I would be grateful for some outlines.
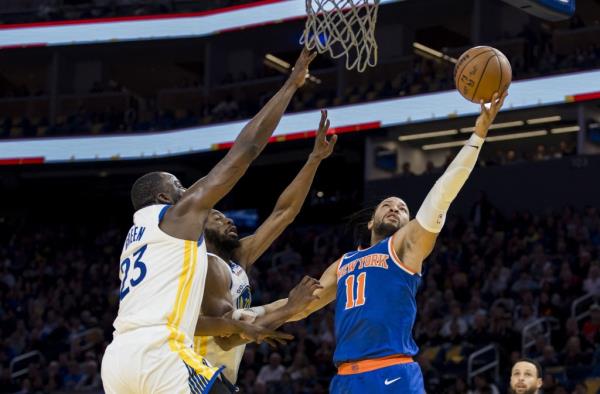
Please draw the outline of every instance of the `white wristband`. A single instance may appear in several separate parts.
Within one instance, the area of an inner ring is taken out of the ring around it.
[[[254,312],[256,315],[257,316],[261,316],[265,315],[266,311],[265,307],[263,306],[259,306],[255,307],[249,308],[249,310]]]
[[[242,316],[243,310],[237,309],[233,311],[232,315],[232,319],[235,320],[240,320],[240,319]]]

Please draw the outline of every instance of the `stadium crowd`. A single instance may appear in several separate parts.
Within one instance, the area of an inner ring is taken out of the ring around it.
[[[144,0],[21,0],[17,3],[7,1],[0,5],[0,12],[3,16],[3,23],[22,23],[88,19],[139,16],[148,15],[198,12],[255,2],[257,0],[206,0],[202,1],[180,0],[156,0],[152,1]]]
[[[595,393],[600,383],[600,307],[596,304],[585,304],[590,315],[576,318],[570,314],[573,301],[587,294],[600,295],[600,211],[596,206],[580,210],[568,208],[542,214],[516,212],[503,215],[486,201],[474,206],[469,218],[451,217],[425,267],[422,285],[418,295],[418,319],[413,333],[421,349],[417,359],[422,368],[428,393],[505,393],[510,363],[522,356],[535,357],[544,367],[544,394]],[[22,220],[2,226],[0,232],[5,241],[0,246],[0,393],[36,393],[101,392],[99,367],[104,349],[112,335],[112,323],[118,307],[119,285],[116,264],[127,225],[99,226],[45,224]],[[335,339],[331,306],[300,322],[284,326],[296,338],[287,345],[274,349],[264,345],[248,345],[241,366],[238,383],[243,393],[265,394],[325,393],[335,369],[331,361]],[[335,227],[314,225],[293,228],[286,232],[255,266],[250,275],[255,306],[284,296],[305,273],[318,278],[325,268],[353,245],[349,231],[342,225]],[[500,380],[494,381],[493,375],[480,375],[471,380],[467,379],[467,358],[472,352],[494,343],[499,350]],[[535,336],[535,344],[522,353],[521,336],[523,328],[540,318],[552,319],[553,332],[549,341],[542,335]],[[29,352],[36,352],[28,359],[15,362],[15,358]],[[14,379],[10,375],[24,371]]]
[[[247,96],[234,86],[243,81],[261,80],[279,75],[261,65],[256,69],[240,74],[226,73],[219,86],[231,86],[231,92],[220,99],[206,98],[199,101],[198,97],[189,100],[188,108],[174,108],[168,105],[157,105],[154,99],[141,106],[126,87],[113,80],[94,83],[88,95],[80,96],[82,104],[78,109],[60,112],[53,122],[46,116],[27,116],[25,111],[21,116],[11,115],[0,116],[0,138],[12,138],[161,131],[245,119],[255,114],[273,93],[274,87],[257,89]],[[297,94],[290,104],[289,112],[351,104],[387,98],[407,96],[454,88],[451,65],[413,55],[411,63],[392,79],[349,84],[340,92],[334,89],[312,85]],[[531,78],[537,76],[591,69],[600,67],[600,44],[572,45],[570,53],[557,53],[552,43],[551,34],[543,29],[527,27],[515,37],[498,37],[498,40],[521,38],[528,42],[516,53],[507,53],[513,68],[513,79]],[[35,88],[19,85],[8,86],[0,92],[0,98],[11,99],[36,98],[49,99],[44,87]],[[107,93],[122,94],[115,99],[126,104],[107,103],[103,110],[91,110],[85,107],[85,100]],[[184,81],[177,87],[184,95],[196,90],[201,90],[199,81]],[[570,26],[573,31],[586,28],[579,19]]]

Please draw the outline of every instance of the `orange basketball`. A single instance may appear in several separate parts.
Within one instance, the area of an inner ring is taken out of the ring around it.
[[[510,63],[504,54],[497,49],[487,46],[478,46],[468,50],[460,56],[454,70],[454,78],[456,87],[463,97],[472,102],[478,103],[482,100],[487,103],[491,101],[492,97],[495,92],[504,93],[509,86],[512,80],[512,71]]]

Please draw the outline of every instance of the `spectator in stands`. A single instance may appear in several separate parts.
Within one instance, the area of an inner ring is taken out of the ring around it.
[[[537,317],[534,312],[532,305],[529,304],[525,304],[515,309],[515,319],[514,328],[517,332],[521,332],[525,326],[535,321]]]
[[[81,378],[75,387],[76,390],[83,391],[90,391],[99,389],[101,386],[101,380],[100,375],[98,372],[98,366],[97,362],[93,360],[88,360],[84,365],[84,372]]]
[[[402,166],[402,170],[401,175],[406,176],[413,176],[416,175],[412,172],[411,167],[411,163],[409,162],[404,162]]]
[[[475,376],[474,381],[474,389],[467,392],[467,394],[501,394],[498,388],[495,384],[490,382],[485,374],[480,374]]]
[[[454,329],[458,335],[462,336],[466,334],[468,327],[466,320],[463,317],[461,308],[459,303],[455,301],[450,306],[450,315],[444,324],[441,331],[441,335],[445,337],[450,337]]]
[[[585,322],[582,329],[582,333],[585,339],[591,344],[596,344],[600,343],[600,339],[599,335],[600,329],[600,305],[596,303],[593,303],[589,310],[590,314],[590,319]]]
[[[590,266],[587,277],[583,283],[583,287],[587,294],[600,295],[600,264],[597,262],[595,262]]]
[[[566,320],[572,301],[584,294],[583,281],[595,265],[598,255],[598,209],[569,210],[543,215],[514,214],[500,221],[491,217],[479,236],[474,229],[474,222],[458,220],[440,236],[441,248],[432,256],[418,303],[422,312],[415,326],[415,334],[422,353],[419,357],[428,391],[433,393],[452,392],[464,394],[468,389],[461,376],[466,373],[466,357],[473,351],[491,343],[498,343],[502,360],[517,361],[522,350],[520,333],[513,329],[531,313],[560,319],[562,330],[548,342],[542,337],[533,349],[524,349],[524,356],[539,357],[545,366],[561,368],[566,371],[561,377],[566,387],[594,373],[593,365],[600,365],[600,351],[592,352],[598,338],[597,310],[592,308],[589,321]],[[8,387],[11,394],[21,387],[30,391],[52,392],[78,386],[93,385],[95,375],[92,366],[99,362],[106,339],[112,334],[112,317],[118,304],[119,280],[110,275],[112,261],[104,248],[120,248],[120,233],[114,229],[94,233],[74,227],[70,229],[40,225],[33,221],[34,228],[24,227],[10,235],[9,242],[0,244],[0,394]],[[331,360],[332,322],[325,312],[286,328],[297,337],[277,355],[264,346],[248,345],[241,367],[240,385],[247,394],[285,392],[291,387],[298,393],[324,393],[334,370]],[[250,273],[251,282],[256,288],[256,298],[268,302],[280,297],[286,289],[286,278],[292,281],[314,267],[318,273],[333,258],[340,255],[339,228],[329,229],[294,229],[264,257],[268,263]],[[29,350],[39,350],[46,360],[22,380],[12,381],[7,367],[13,358]],[[542,281],[539,292],[525,287],[516,292],[506,290],[511,278],[520,278],[521,272],[527,272],[534,281]],[[551,284],[545,274],[547,265],[555,266],[560,278],[558,284]],[[78,336],[84,330],[100,326],[102,336],[97,342],[88,335]],[[555,380],[549,376],[547,386],[555,390],[564,390]],[[460,328],[462,319],[467,324],[466,334]],[[450,333],[446,336],[439,335],[444,329]],[[465,277],[468,285],[464,296]],[[92,256],[89,262],[82,256]],[[503,282],[497,289],[492,285]],[[273,381],[264,377],[274,375]]]
[[[74,360],[68,362],[68,372],[64,379],[64,384],[65,388],[71,390],[75,390],[78,385],[79,385],[83,378],[83,374],[81,372],[81,365]]]
[[[590,349],[586,349],[586,352],[582,351],[581,342],[580,338],[576,336],[568,338],[566,345],[562,354],[562,361],[565,366],[570,367],[584,366],[588,364],[591,359],[591,354]]]
[[[519,279],[512,285],[511,289],[514,293],[518,293],[525,290],[538,290],[539,286],[538,282],[532,279],[530,272],[524,271],[519,275]]]
[[[279,382],[286,369],[281,365],[281,355],[278,353],[272,353],[269,358],[269,364],[262,367],[257,377],[257,383],[263,384],[267,384],[273,382]]]
[[[549,344],[545,346],[543,352],[542,357],[538,360],[542,367],[547,370],[550,368],[560,365],[559,359],[553,346]]]

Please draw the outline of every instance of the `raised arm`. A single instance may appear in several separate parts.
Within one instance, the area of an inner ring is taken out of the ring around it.
[[[501,96],[494,94],[489,110],[481,101],[481,113],[477,120],[474,132],[441,177],[437,181],[424,200],[415,218],[397,232],[393,238],[393,246],[396,253],[404,264],[415,273],[420,273],[422,269],[422,264],[426,257],[431,253],[439,233],[443,227],[449,207],[468,178],[477,161],[478,156],[488,131],[498,112],[502,106],[507,95],[507,91]]]
[[[290,76],[283,86],[242,130],[232,147],[223,159],[205,176],[192,185],[173,208],[169,210],[161,226],[165,230],[171,235],[176,236],[180,235],[184,238],[190,233],[177,228],[190,228],[196,230],[191,232],[200,234],[203,230],[204,217],[207,210],[211,208],[230,191],[245,172],[251,163],[264,148],[283,115],[284,112],[297,89],[304,84],[309,65],[316,55],[304,49],[298,59]]]
[[[312,278],[305,276],[298,285],[290,291],[289,296],[286,300],[278,300],[271,304],[264,306],[265,310],[264,315],[258,316],[253,322],[253,324],[264,328],[268,330],[274,330],[278,328],[291,318],[302,311],[313,302],[319,299],[315,293],[322,289],[318,281]],[[227,337],[221,337],[215,338],[215,341],[222,349],[226,351],[236,346],[249,342],[248,338],[238,335],[234,335]],[[281,306],[274,309],[277,304]]]
[[[296,217],[300,211],[307,195],[321,161],[330,156],[337,140],[337,136],[333,135],[329,141],[326,135],[330,124],[327,118],[327,111],[322,109],[320,122],[316,137],[314,147],[307,161],[295,178],[288,186],[280,196],[271,214],[254,234],[242,239],[240,247],[236,249],[235,260],[247,270],[270,246]]]

